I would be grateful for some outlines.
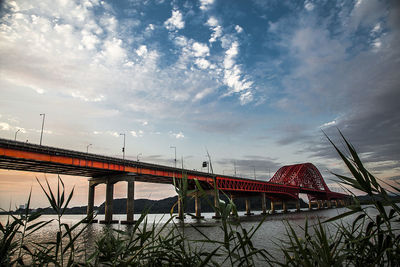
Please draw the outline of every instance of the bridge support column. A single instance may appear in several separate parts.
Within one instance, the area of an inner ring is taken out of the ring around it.
[[[99,221],[97,220],[93,220],[94,205],[95,189],[96,184],[89,182],[88,200],[87,213],[87,218],[86,222],[96,223]]]
[[[317,200],[317,209],[321,209],[321,201],[319,200]]]
[[[271,200],[270,203],[270,214],[274,214],[275,212],[275,204],[273,200]]]
[[[253,213],[251,213],[250,202],[249,198],[246,197],[245,199],[246,209],[246,214],[244,215],[250,216],[255,214]]]
[[[266,215],[267,214],[266,207],[266,193],[261,193],[261,197],[262,211],[262,215]]]
[[[308,205],[309,206],[309,210],[312,210],[312,202],[310,199]]]
[[[184,220],[185,216],[184,215],[183,202],[180,196],[178,196],[178,219],[180,220]]]
[[[216,219],[220,219],[221,217],[220,213],[219,212],[219,199],[218,192],[215,192],[214,190],[214,201],[215,211],[215,215],[211,218]]]
[[[287,204],[286,201],[282,201],[282,209],[284,213],[287,213],[288,212],[287,208]]]
[[[201,219],[205,217],[203,216],[201,216],[201,200],[199,196],[199,192],[196,192],[195,195],[195,214],[197,219]]]
[[[337,200],[333,200],[335,208],[339,207],[338,206]]]
[[[114,223],[118,223],[118,221],[116,220],[112,220],[113,210],[113,195],[114,183],[107,181],[106,184],[106,194],[105,213],[105,219],[104,221],[100,221],[100,223],[109,224]]]
[[[300,212],[300,202],[299,198],[296,202],[296,211],[299,212]]]
[[[135,183],[134,179],[132,179],[128,181],[127,188],[127,217],[126,221],[121,221],[121,224],[133,224],[135,223],[134,218],[134,187]]]
[[[327,207],[330,209],[332,207],[331,202],[331,200],[328,200],[327,203]]]

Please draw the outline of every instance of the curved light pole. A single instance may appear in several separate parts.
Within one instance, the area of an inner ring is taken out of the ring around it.
[[[92,144],[89,144],[86,146],[87,150],[86,152],[88,153],[88,150],[91,145],[92,147]]]
[[[43,116],[42,123],[41,133],[40,140],[40,145],[42,145],[42,140],[44,125],[45,117],[45,113],[41,113],[40,116]]]
[[[137,162],[139,162],[139,156],[143,154],[142,153],[138,153],[140,154],[137,154]]]
[[[21,130],[19,128],[15,133],[15,139],[14,139],[16,142],[18,132]]]
[[[121,133],[119,134],[124,136],[123,146],[122,150],[123,154],[123,161],[125,158],[125,137],[126,137],[125,133]]]

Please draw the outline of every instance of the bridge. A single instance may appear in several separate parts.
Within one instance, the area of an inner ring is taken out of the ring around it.
[[[195,189],[195,180],[199,181],[203,189],[214,195],[214,202],[217,206],[218,197],[215,192],[222,191],[234,198],[245,197],[247,215],[251,215],[249,196],[261,196],[262,214],[267,214],[266,202],[267,198],[271,200],[271,206],[270,213],[275,212],[275,204],[281,203],[283,211],[287,213],[287,202],[296,202],[296,211],[300,210],[299,194],[307,194],[309,201],[309,210],[314,203],[320,208],[324,206],[331,207],[332,203],[336,206],[345,204],[344,200],[348,199],[348,195],[330,191],[317,168],[312,163],[306,163],[281,167],[268,182],[224,175],[208,173],[124,159],[76,151],[9,140],[0,138],[0,168],[4,169],[89,177],[88,181],[89,186],[87,215],[92,217],[94,205],[95,187],[99,184],[106,184],[105,219],[102,223],[114,223],[112,211],[114,184],[121,181],[127,181],[127,220],[120,223],[130,224],[134,222],[134,191],[135,181],[154,183],[173,184],[173,179],[181,180],[185,174],[187,178],[189,188]],[[196,218],[202,218],[199,194],[195,192],[195,214]],[[183,208],[178,204],[178,217],[183,219]],[[214,217],[218,218],[220,214],[216,213]]]

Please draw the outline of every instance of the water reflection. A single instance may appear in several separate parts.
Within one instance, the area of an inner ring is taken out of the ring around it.
[[[301,229],[305,224],[306,219],[311,226],[319,220],[323,221],[344,212],[346,208],[339,208],[337,209],[327,209],[310,211],[306,210],[299,212],[292,211],[288,213],[278,213],[267,216],[255,235],[253,237],[253,245],[261,250],[263,248],[276,255],[279,254],[279,248],[280,240],[285,240],[286,234],[285,226],[284,222],[289,222],[297,233],[301,233]],[[205,213],[201,214],[206,218],[199,220],[188,216],[183,223],[176,219],[172,222],[184,229],[186,237],[190,240],[195,240],[204,239],[204,235],[214,240],[222,241],[224,237],[224,233],[220,228],[220,221],[212,219],[213,213]],[[75,230],[78,231],[87,226],[76,243],[80,248],[83,254],[82,257],[86,257],[93,252],[95,243],[107,230],[116,229],[128,232],[132,232],[133,226],[131,225],[114,224],[108,225],[93,223],[95,224],[82,225]],[[53,220],[47,227],[42,229],[29,238],[38,242],[47,242],[55,239],[58,226],[55,215],[42,215],[41,220]],[[239,212],[239,218],[242,227],[248,231],[257,226],[264,217],[263,215],[245,216],[243,212]],[[166,223],[170,218],[170,214],[149,214],[146,219],[148,223]],[[84,215],[65,215],[62,219],[63,223],[67,223],[70,227],[84,218]],[[126,215],[114,215],[113,219],[121,221],[126,219]],[[8,220],[6,215],[0,215],[0,220],[3,224]],[[203,244],[197,244],[198,249],[211,249]],[[168,232],[173,229],[172,223],[162,231]],[[104,215],[99,215],[95,218],[99,220],[104,220]],[[135,213],[135,220],[139,219],[140,215]],[[348,217],[343,220],[350,222],[352,218]],[[261,211],[255,211],[254,214],[261,214]],[[196,228],[190,226],[195,226]]]

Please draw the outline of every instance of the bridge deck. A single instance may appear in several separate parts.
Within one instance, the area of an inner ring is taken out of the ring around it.
[[[297,198],[299,193],[305,193],[325,198],[328,192],[330,196],[339,198],[346,195],[337,193],[295,186],[279,184],[269,182],[236,177],[223,175],[213,174],[143,162],[128,160],[89,153],[85,153],[76,151],[9,140],[0,138],[0,168],[14,170],[39,172],[91,177],[98,177],[129,173],[136,175],[135,181],[172,184],[173,180],[172,177],[182,178],[183,172],[192,183],[194,179],[199,180],[202,184],[211,188],[214,186],[214,177],[219,189],[229,192],[244,193],[249,194],[263,192],[267,193],[271,196],[278,195],[282,198]]]

